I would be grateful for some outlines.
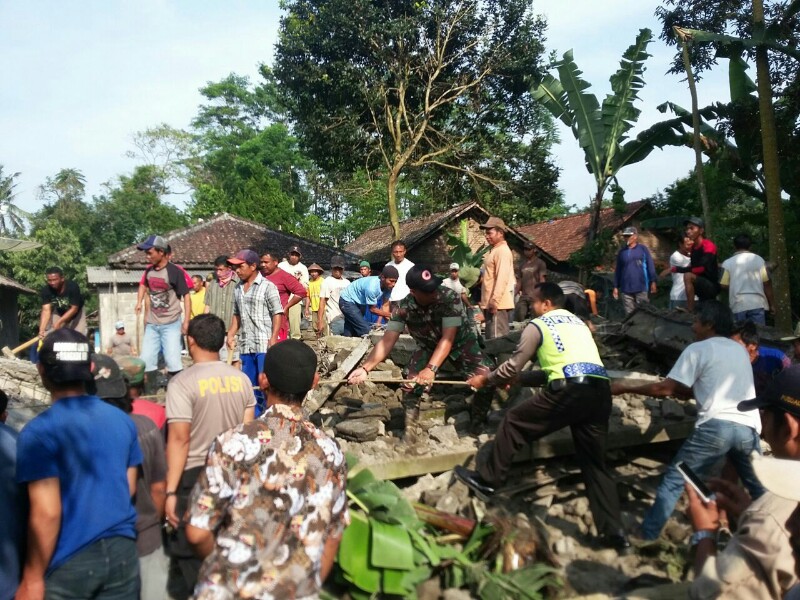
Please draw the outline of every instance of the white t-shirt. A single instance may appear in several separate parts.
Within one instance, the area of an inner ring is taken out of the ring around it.
[[[442,286],[446,287],[450,289],[459,295],[460,295],[466,292],[466,288],[461,284],[460,279],[454,279],[447,277],[442,281]]]
[[[768,304],[764,290],[764,282],[768,281],[768,276],[764,259],[758,255],[751,252],[738,252],[722,263],[723,273],[721,283],[729,286],[729,299],[731,310],[735,313],[759,309],[768,309]]]
[[[686,295],[683,272],[672,272],[672,286],[670,292],[670,300],[675,301],[686,301]],[[670,257],[669,261],[670,267],[677,267],[681,268],[689,266],[691,262],[691,258],[676,250]]]
[[[755,397],[754,381],[749,357],[743,346],[727,338],[717,336],[691,344],[683,351],[667,377],[692,388],[698,405],[698,415],[697,426],[711,419],[718,419],[730,421],[751,427],[760,433],[761,427],[760,417],[757,410],[743,412],[738,410],[738,403]]]
[[[396,264],[393,260],[386,263],[386,267],[390,265],[396,268],[399,274],[398,280],[390,295],[390,301],[393,303],[403,299],[408,295],[410,291],[406,283],[406,273],[416,264],[408,259],[404,258],[402,262]]]
[[[298,279],[307,290],[310,278],[307,267],[301,262],[299,262],[295,265],[291,265],[288,261],[283,261],[279,263],[278,267]]]
[[[336,319],[344,317],[339,307],[339,298],[342,290],[350,285],[350,281],[344,278],[338,279],[332,276],[324,278],[320,292],[320,298],[326,298],[325,314],[326,320],[329,324]]]

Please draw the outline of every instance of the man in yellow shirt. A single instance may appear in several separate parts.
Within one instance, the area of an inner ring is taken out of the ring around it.
[[[501,337],[509,333],[509,320],[514,307],[514,291],[516,284],[513,255],[505,239],[507,228],[503,220],[497,217],[491,217],[480,228],[485,230],[486,239],[492,248],[484,257],[480,307],[483,311],[485,322],[485,339],[491,339]]]
[[[206,291],[204,279],[198,275],[192,276],[193,288],[190,293],[191,305],[191,318],[204,313],[205,311],[205,295]]]
[[[323,270],[317,263],[312,263],[308,268],[309,275],[308,294],[308,300],[305,306],[305,312],[304,317],[316,330],[316,318],[311,318],[316,316],[319,310],[321,289],[324,279],[322,276]]]

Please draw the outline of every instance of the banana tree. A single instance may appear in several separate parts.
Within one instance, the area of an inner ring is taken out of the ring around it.
[[[649,55],[646,48],[653,39],[650,29],[641,29],[634,42],[623,54],[619,69],[610,78],[612,93],[607,95],[601,105],[596,96],[588,91],[590,84],[581,78],[582,73],[574,61],[572,51],[565,52],[562,60],[554,64],[559,78],[549,74],[533,86],[532,93],[554,116],[569,127],[583,150],[587,169],[595,178],[596,192],[591,205],[591,223],[588,234],[588,241],[592,241],[598,234],[600,209],[604,194],[612,182],[618,186],[617,175],[624,166],[641,161],[656,147],[662,148],[666,145],[682,145],[685,140],[670,127],[652,127],[633,139],[628,139],[628,133],[637,120],[641,112],[634,104],[643,85],[644,64]]]
[[[751,38],[744,38],[691,29],[683,30],[696,42],[712,42],[735,51],[742,48],[755,49],[757,73],[757,85],[762,144],[762,159],[768,215],[770,259],[775,265],[773,286],[776,306],[776,328],[787,332],[791,330],[791,310],[789,289],[788,256],[785,235],[783,208],[781,196],[780,169],[772,94],[767,55],[768,50],[777,51],[800,61],[800,50],[780,43],[772,30],[765,26],[763,0],[753,0],[753,34]],[[797,14],[800,9],[800,0],[793,0],[786,9],[786,16]]]

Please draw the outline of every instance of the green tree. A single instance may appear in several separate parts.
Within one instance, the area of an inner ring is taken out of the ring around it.
[[[613,182],[619,188],[618,173],[624,166],[641,161],[655,148],[683,143],[683,139],[669,126],[652,127],[630,141],[626,136],[637,120],[641,111],[634,104],[643,85],[644,63],[648,56],[647,47],[653,37],[649,29],[641,29],[633,45],[624,52],[618,71],[610,79],[612,91],[600,104],[595,95],[588,92],[589,84],[581,78],[582,74],[573,59],[572,51],[568,51],[555,66],[559,75],[559,79],[549,74],[534,86],[534,97],[541,101],[553,115],[569,127],[583,150],[587,168],[595,178],[596,192],[591,205],[592,218],[588,233],[588,241],[592,241],[598,234],[600,212],[605,192]]]
[[[95,199],[96,222],[104,224],[95,231],[95,245],[91,257],[99,264],[104,263],[107,256],[145,238],[149,234],[156,233],[163,234],[188,224],[188,217],[177,208],[163,200],[165,188],[163,173],[157,166],[138,166],[130,176],[120,175],[114,184],[106,184],[106,192]]]
[[[503,137],[547,143],[549,139],[539,137],[537,128],[545,119],[533,102],[525,80],[539,69],[545,22],[532,14],[527,0],[448,0],[377,2],[370,0],[286,0],[276,52],[275,72],[304,148],[324,172],[344,174],[363,169],[371,179],[386,180],[386,205],[395,236],[399,234],[401,211],[397,193],[405,176],[416,169],[453,173],[454,180],[503,188],[502,174],[486,169],[490,149],[500,150]]]
[[[17,185],[15,179],[21,174],[18,172],[7,175],[3,175],[3,165],[0,165],[0,234],[7,235],[13,235],[24,231],[25,222],[30,216],[28,213],[21,209],[13,202],[16,195],[14,189]]]

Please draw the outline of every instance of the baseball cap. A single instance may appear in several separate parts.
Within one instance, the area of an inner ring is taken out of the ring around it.
[[[794,365],[785,369],[775,377],[764,392],[754,399],[739,402],[738,409],[744,411],[770,407],[777,407],[800,418],[800,365]]]
[[[343,257],[336,255],[338,256],[333,256],[331,259],[331,268],[339,268],[344,269],[345,267],[345,262]]]
[[[312,388],[317,366],[317,357],[315,352],[306,344],[298,340],[284,340],[270,347],[265,358],[263,371],[269,381],[270,387],[279,392],[290,394],[305,394]]]
[[[368,262],[370,261],[363,260],[359,262],[359,267],[371,267],[371,264]]]
[[[295,245],[289,248],[288,253],[289,254],[295,253],[301,256],[302,256],[299,246]]]
[[[449,265],[449,270],[459,270],[460,268],[458,263],[456,262],[454,262]]]
[[[695,216],[691,216],[684,220],[684,225],[692,224],[705,229],[705,223],[703,219]]]
[[[125,396],[127,391],[127,385],[118,364],[109,356],[98,354],[92,354],[92,374],[94,378],[95,390],[95,394],[101,398],[121,398]]]
[[[308,272],[315,271],[322,273],[324,271],[321,266],[316,263],[312,263],[308,268]]]
[[[406,273],[406,283],[410,289],[426,292],[432,292],[436,290],[442,282],[441,278],[435,275],[429,267],[424,265],[415,265]]]
[[[766,489],[779,497],[796,502],[800,502],[800,486],[798,482],[800,478],[800,460],[790,459],[780,459],[772,457],[767,457],[755,452],[750,456],[756,476]]]
[[[239,250],[234,257],[228,258],[227,263],[234,265],[239,265],[244,263],[253,264],[258,264],[259,260],[258,254],[252,250],[246,249],[244,250]]]
[[[634,235],[638,234],[638,231],[636,227],[627,227],[623,230],[622,234],[623,236],[627,236]]]
[[[90,345],[87,337],[76,331],[65,327],[54,331],[45,338],[39,353],[39,359],[48,378],[56,384],[79,382],[90,382],[94,379],[92,374]]]
[[[115,359],[128,385],[133,386],[137,386],[142,385],[144,381],[145,363],[142,359],[131,356],[122,356]]]
[[[387,265],[382,269],[381,275],[386,279],[399,279],[399,272],[395,267],[391,265]]]
[[[117,321],[115,324],[115,329],[120,330],[118,329],[123,329],[125,328],[125,324],[124,321]]]
[[[498,217],[490,217],[484,224],[480,225],[481,230],[482,229],[496,228],[505,232],[507,229],[506,225],[503,220]]]
[[[169,246],[166,241],[162,236],[156,235],[155,234],[149,236],[145,241],[138,245],[136,249],[144,251],[154,248],[162,250],[166,252]]]

